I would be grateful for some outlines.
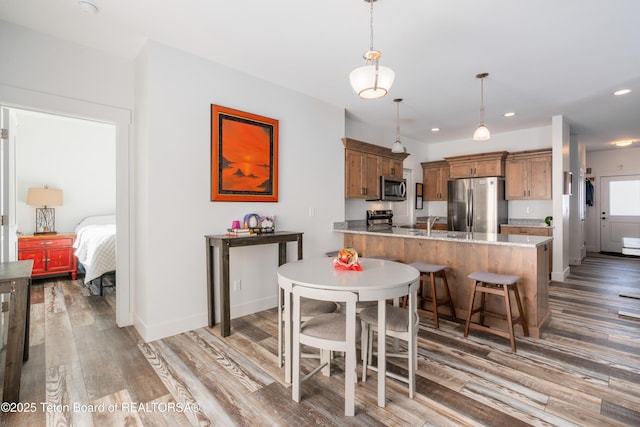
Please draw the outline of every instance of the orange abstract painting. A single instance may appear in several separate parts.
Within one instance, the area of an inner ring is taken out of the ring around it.
[[[278,121],[273,119],[212,104],[211,108],[212,136],[212,184],[211,201],[255,201],[278,202]]]

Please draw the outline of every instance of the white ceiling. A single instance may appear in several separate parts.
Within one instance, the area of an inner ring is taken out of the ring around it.
[[[149,38],[345,108],[350,118],[377,125],[388,131],[391,145],[396,125],[395,97],[404,99],[400,107],[401,136],[428,143],[470,138],[479,121],[480,83],[475,74],[489,72],[483,86],[487,126],[496,133],[550,124],[551,116],[564,115],[571,124],[572,133],[591,150],[609,148],[612,141],[624,139],[640,140],[640,0],[381,0],[374,2],[374,47],[383,53],[380,64],[394,69],[397,78],[388,96],[375,100],[359,100],[348,84],[349,71],[364,64],[361,54],[369,48],[369,2],[361,0],[121,0],[91,0],[99,9],[98,15],[83,14],[76,0],[0,0],[0,19],[61,38],[133,59]],[[624,97],[614,97],[611,92],[625,87],[634,91]],[[502,117],[507,111],[516,111],[516,117]],[[429,131],[434,126],[442,129],[437,134]]]

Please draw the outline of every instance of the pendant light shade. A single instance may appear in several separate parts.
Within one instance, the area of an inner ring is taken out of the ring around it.
[[[488,128],[484,124],[480,124],[475,130],[473,135],[473,139],[478,141],[482,141],[490,139],[490,132]]]
[[[476,129],[473,135],[473,140],[480,141],[490,140],[490,131],[486,126],[484,122],[485,118],[485,113],[483,99],[483,79],[489,75],[488,73],[481,73],[476,75],[476,78],[480,79],[481,83],[481,97],[480,120],[480,124]]]
[[[398,98],[393,100],[396,103],[397,107],[397,114],[396,135],[396,139],[392,147],[392,153],[405,153],[406,149],[405,148],[402,144],[400,140],[400,125],[399,112],[399,108],[400,102],[404,99]]]
[[[385,96],[391,88],[396,74],[390,68],[379,65],[379,59],[382,53],[373,49],[373,3],[377,0],[363,0],[370,3],[370,49],[362,55],[365,60],[365,65],[355,69],[351,72],[349,78],[351,86],[358,96],[365,99],[375,99]]]

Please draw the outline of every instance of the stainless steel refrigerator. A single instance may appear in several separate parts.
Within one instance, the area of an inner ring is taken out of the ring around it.
[[[492,233],[500,233],[500,224],[508,223],[508,203],[505,199],[505,181],[503,177],[485,177],[481,178],[473,178],[453,179],[448,181],[448,230],[453,231]]]

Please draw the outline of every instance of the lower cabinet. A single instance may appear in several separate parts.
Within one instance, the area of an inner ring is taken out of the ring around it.
[[[18,238],[18,260],[33,260],[32,276],[34,277],[57,274],[70,273],[73,280],[75,280],[77,275],[77,259],[74,254],[73,244],[75,239],[75,234],[58,234],[54,235],[40,235],[22,236]]]

